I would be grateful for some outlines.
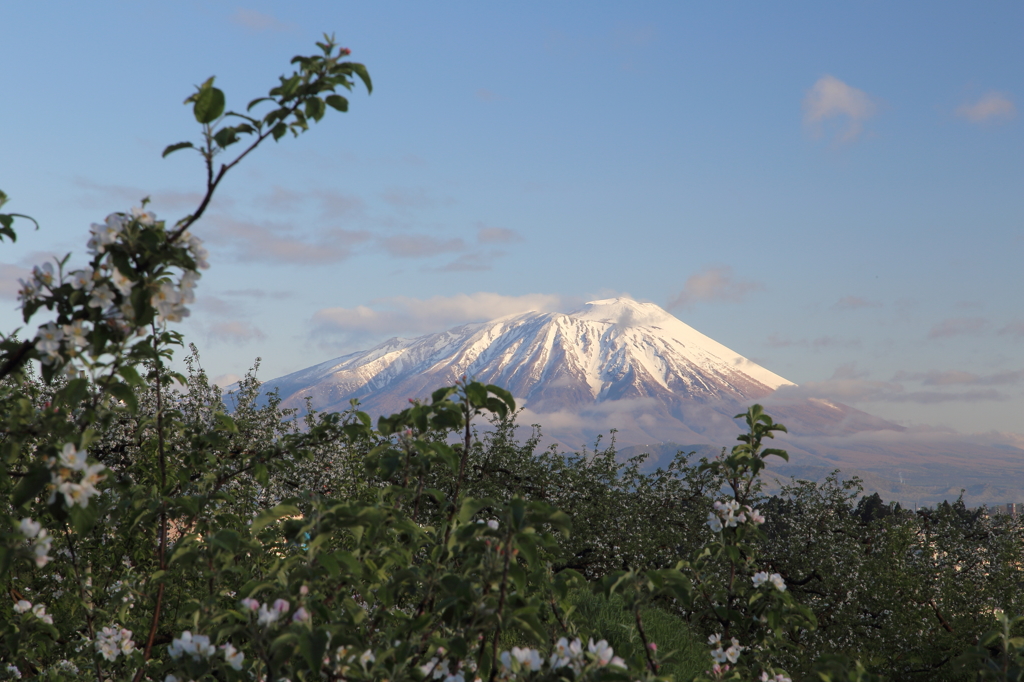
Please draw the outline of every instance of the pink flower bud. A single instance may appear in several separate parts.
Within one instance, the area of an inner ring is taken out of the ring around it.
[[[246,598],[241,600],[240,604],[244,608],[254,612],[259,610],[261,604],[256,600],[252,598]]]
[[[290,605],[288,601],[284,599],[276,599],[273,605],[274,610],[281,614],[286,613],[290,609]]]

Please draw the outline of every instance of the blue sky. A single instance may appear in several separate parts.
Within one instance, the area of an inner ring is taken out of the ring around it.
[[[1024,126],[1024,5],[1012,2],[970,3],[610,3],[172,3],[166,2],[12,3],[0,23],[0,187],[13,198],[9,209],[34,215],[43,225],[0,255],[0,324],[18,326],[13,290],[24,269],[54,253],[82,253],[89,224],[150,194],[160,218],[187,214],[203,185],[200,161],[183,152],[161,160],[164,145],[196,137],[198,130],[182,100],[211,74],[238,109],[273,85],[294,54],[311,53],[322,32],[333,32],[374,77],[374,94],[354,93],[350,113],[329,116],[307,134],[260,150],[229,177],[198,233],[210,246],[212,267],[203,278],[192,316],[180,327],[200,348],[205,367],[214,376],[240,375],[260,355],[265,380],[398,335],[413,335],[525,309],[569,310],[587,300],[623,294],[660,304],[692,326],[809,390],[906,424],[1024,433],[1024,274]]]

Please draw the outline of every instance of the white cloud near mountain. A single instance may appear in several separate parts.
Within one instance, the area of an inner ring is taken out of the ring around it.
[[[351,308],[338,307],[321,309],[313,315],[312,322],[316,330],[322,334],[377,335],[434,332],[460,324],[489,320],[512,314],[534,311],[548,312],[560,310],[565,300],[559,295],[529,294],[518,296],[509,296],[487,292],[478,292],[471,294],[458,294],[454,296],[436,296],[426,299],[406,297],[392,297],[373,300],[370,305]]]
[[[839,143],[853,142],[864,131],[864,122],[876,114],[878,107],[877,103],[865,92],[849,85],[831,75],[826,75],[821,77],[807,93],[803,101],[804,123],[814,136],[819,137],[824,136],[826,123],[837,119],[841,124],[834,140]]]
[[[990,91],[973,103],[965,103],[956,109],[956,115],[973,123],[988,123],[998,121],[1004,121],[1012,119],[1016,116],[1017,110],[1015,105],[1006,93]]]
[[[677,308],[687,309],[700,302],[741,302],[750,293],[765,288],[760,283],[740,280],[735,276],[731,267],[727,266],[716,266],[706,268],[700,272],[688,278],[682,291],[670,300],[666,307],[671,310]]]
[[[930,370],[922,372],[898,371],[887,381],[870,379],[868,374],[850,363],[839,367],[828,380],[817,382],[806,382],[797,386],[779,388],[777,395],[781,398],[821,398],[853,404],[874,403],[909,403],[927,405],[943,403],[969,403],[981,401],[1004,401],[1010,398],[1009,394],[991,387],[998,386],[1005,388],[1024,385],[1024,370],[1008,370],[986,374],[980,374],[959,370]]]

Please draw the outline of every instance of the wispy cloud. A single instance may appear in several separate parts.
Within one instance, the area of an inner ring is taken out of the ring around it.
[[[266,338],[265,334],[257,327],[249,323],[237,320],[223,321],[211,324],[206,329],[206,335],[209,340],[214,340],[233,343],[244,343],[256,340],[262,340]]]
[[[1013,119],[1016,115],[1017,109],[1007,93],[991,91],[984,95],[977,101],[973,103],[965,103],[956,109],[956,115],[974,123],[988,123]]]
[[[866,92],[853,87],[830,75],[825,75],[819,79],[807,93],[803,101],[804,124],[817,137],[824,135],[826,123],[834,119],[843,122],[835,138],[838,143],[852,142],[864,131],[864,122],[877,112],[878,106]]]
[[[326,308],[316,312],[311,320],[319,333],[333,333],[371,335],[436,332],[464,323],[484,321],[507,315],[532,311],[554,311],[561,307],[563,300],[559,295],[533,294],[510,296],[487,292],[441,296],[424,299],[405,297],[391,297],[374,300],[367,306]]]
[[[444,272],[483,271],[491,270],[493,260],[504,253],[500,251],[493,251],[488,253],[476,252],[463,254],[447,264],[436,269],[437,271]]]
[[[82,208],[102,210],[108,212],[112,209],[117,210],[126,210],[134,206],[138,206],[143,198],[150,197],[152,207],[162,219],[172,218],[161,214],[162,211],[181,210],[193,210],[202,202],[203,195],[199,192],[183,192],[172,190],[160,190],[154,191],[128,185],[116,185],[100,183],[81,177],[75,177],[74,184],[87,192],[77,202]],[[229,208],[234,204],[231,199],[218,194],[211,204],[221,208]]]
[[[317,189],[310,191],[299,191],[280,186],[274,186],[270,192],[255,198],[254,203],[262,209],[279,213],[291,214],[307,205],[313,204],[319,208],[321,220],[330,221],[359,218],[365,213],[366,203],[360,196],[345,193],[330,189]]]
[[[928,338],[933,339],[946,338],[960,335],[977,333],[986,327],[987,322],[984,318],[978,317],[960,317],[945,319],[935,324],[928,333]]]
[[[829,308],[839,311],[847,311],[868,308],[872,308],[883,307],[880,302],[868,300],[857,296],[845,296],[840,299]]]
[[[700,302],[741,302],[747,294],[765,288],[761,284],[749,281],[741,281],[735,278],[731,266],[719,266],[707,268],[688,278],[682,291],[667,304],[668,309],[681,308],[689,308]]]
[[[0,263],[0,298],[16,299],[21,287],[18,279],[27,279],[31,274],[31,270],[14,264]]]
[[[239,261],[284,264],[325,265],[343,261],[351,256],[355,247],[371,240],[371,234],[366,231],[353,231],[335,228],[318,231],[312,234],[300,234],[290,225],[265,221],[260,223],[240,221],[222,216],[210,220],[209,240],[211,244],[221,244],[231,250]]]
[[[502,243],[512,243],[524,241],[524,237],[516,230],[505,228],[488,226],[478,223],[477,241],[483,244]]]
[[[928,386],[976,386],[1015,385],[1024,383],[1024,370],[1007,371],[986,375],[981,375],[964,371],[949,370],[945,371],[932,370],[924,373],[897,372],[892,381],[916,381]]]
[[[821,398],[849,403],[898,403],[931,404],[984,401],[1003,401],[1009,399],[1009,395],[990,387],[999,386],[1016,386],[1024,383],[1024,370],[1011,370],[987,374],[979,374],[956,370],[932,370],[921,372],[899,371],[888,381],[870,379],[867,372],[859,369],[855,364],[845,364],[837,369],[829,379],[819,382],[807,382],[797,387],[783,387],[778,394],[784,398]]]
[[[380,240],[379,244],[389,255],[401,258],[418,258],[434,256],[439,254],[463,251],[466,247],[465,242],[460,238],[443,239],[423,234],[404,234],[387,237]]]
[[[434,207],[439,202],[428,194],[427,190],[421,187],[413,188],[392,187],[384,191],[381,196],[384,202],[395,208],[404,209],[421,209]],[[455,203],[451,200],[446,200],[446,204]]]
[[[294,31],[298,28],[296,24],[282,21],[270,15],[255,10],[239,8],[228,18],[232,23],[253,32],[289,32]]]
[[[861,345],[859,340],[855,339],[845,339],[834,336],[822,336],[811,339],[793,339],[781,337],[776,334],[771,334],[766,341],[768,346],[777,348],[788,347],[803,347],[810,348],[816,351],[824,349],[835,348],[845,348],[858,347]]]
[[[1024,320],[1017,320],[1009,323],[998,331],[998,335],[1008,335],[1020,338],[1024,338]]]

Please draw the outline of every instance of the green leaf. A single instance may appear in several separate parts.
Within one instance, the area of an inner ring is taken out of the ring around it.
[[[130,412],[134,414],[138,411],[138,401],[133,389],[124,383],[116,382],[106,386],[107,392],[116,399],[120,400]]]
[[[316,121],[320,120],[324,114],[326,108],[323,100],[316,97],[314,97],[306,101],[305,110],[306,116]]]
[[[11,502],[12,506],[16,508],[35,498],[45,487],[50,481],[52,477],[49,467],[42,464],[37,464],[20,480],[12,495]]]
[[[213,77],[201,86],[195,97],[193,112],[198,123],[207,124],[211,123],[221,116],[225,108],[225,98],[224,93],[219,89],[212,86]]]
[[[326,97],[326,104],[341,112],[347,112],[349,106],[348,101],[344,96],[333,94]]]
[[[189,148],[193,148],[194,146],[192,142],[178,142],[180,143],[171,144],[165,148],[162,154],[162,158],[164,158],[170,154],[181,149]]]
[[[217,430],[224,431],[230,433],[239,433],[237,425],[234,419],[229,415],[222,412],[215,413],[216,426]]]
[[[251,533],[256,533],[275,521],[286,516],[297,516],[301,515],[301,511],[293,505],[281,504],[262,512],[253,520],[251,528]]]
[[[362,63],[351,63],[351,68],[359,77],[367,88],[368,94],[372,94],[373,86],[370,77],[366,68]]]

